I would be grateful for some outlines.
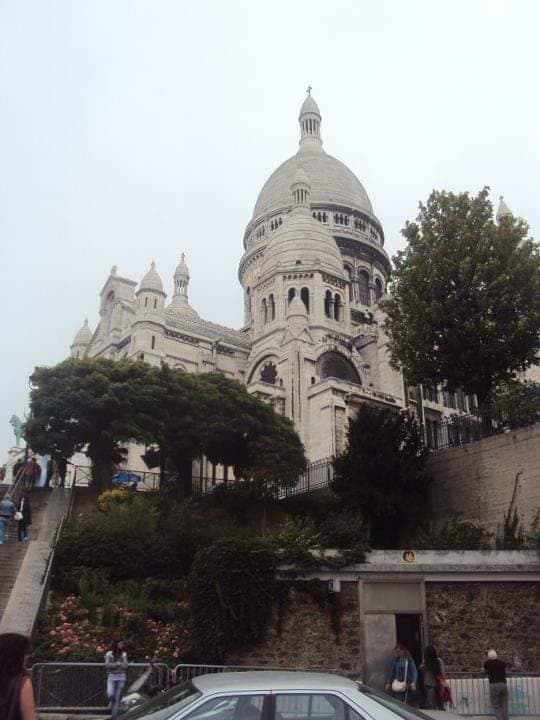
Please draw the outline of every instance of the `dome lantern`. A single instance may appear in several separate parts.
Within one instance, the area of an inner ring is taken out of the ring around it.
[[[307,95],[300,109],[299,120],[301,134],[300,141],[301,146],[305,144],[322,146],[322,141],[320,133],[321,117],[320,111],[317,104],[311,95],[312,86],[308,86],[307,91]]]
[[[196,319],[199,317],[196,311],[190,305],[188,299],[188,289],[190,278],[189,270],[185,261],[185,253],[182,252],[180,261],[174,273],[174,291],[172,300],[169,309],[187,318]]]

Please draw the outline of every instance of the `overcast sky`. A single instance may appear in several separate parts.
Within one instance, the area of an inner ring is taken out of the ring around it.
[[[2,345],[0,383],[0,463],[13,440],[8,418],[27,408],[28,377],[35,365],[53,365],[67,356],[74,335],[87,315],[93,330],[98,320],[98,294],[114,263],[121,275],[139,280],[154,259],[170,294],[173,274],[180,252],[185,250],[191,273],[190,302],[203,317],[237,328],[242,322],[242,297],[237,277],[243,234],[262,184],[278,164],[297,151],[297,115],[309,82],[321,110],[324,148],[347,164],[364,184],[385,231],[387,248],[392,255],[402,245],[399,230],[433,188],[475,192],[489,184],[494,202],[502,193],[513,211],[527,219],[535,238],[540,232],[539,2],[370,0],[292,2],[144,0],[0,0],[0,204]]]

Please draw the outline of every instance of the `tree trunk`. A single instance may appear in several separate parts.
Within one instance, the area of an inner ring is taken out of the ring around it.
[[[177,474],[177,481],[176,486],[177,496],[180,501],[189,497],[193,494],[192,461],[191,457],[188,458],[180,458],[176,460]]]
[[[89,446],[88,450],[86,454],[92,460],[92,486],[100,491],[110,488],[113,471],[111,456],[112,456],[112,448],[108,450]]]

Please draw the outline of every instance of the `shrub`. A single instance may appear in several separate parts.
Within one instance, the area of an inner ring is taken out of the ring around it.
[[[102,512],[106,512],[123,503],[129,502],[133,495],[132,491],[119,489],[111,489],[103,492],[99,495],[97,501],[98,509]]]
[[[419,528],[415,536],[411,539],[410,546],[419,549],[450,550],[483,550],[492,548],[492,535],[483,528],[467,521],[460,520],[455,517],[445,522],[440,528],[436,529],[431,526],[427,528]]]
[[[272,604],[277,594],[276,567],[275,556],[267,546],[257,541],[248,542],[241,539],[225,539],[199,551],[196,555],[188,581],[188,590],[191,620],[190,653],[193,659],[208,662],[222,662],[227,654],[248,649],[263,640],[272,610]]]
[[[369,543],[369,533],[365,523],[361,515],[357,512],[346,510],[343,510],[332,513],[319,524],[319,530],[321,541],[326,547],[344,549],[349,548],[362,542],[367,550]]]

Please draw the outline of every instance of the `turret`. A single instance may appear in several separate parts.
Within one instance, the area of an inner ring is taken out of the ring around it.
[[[71,353],[71,357],[79,359],[85,357],[89,345],[92,338],[92,332],[89,327],[87,318],[85,318],[84,324],[78,331],[75,336],[72,344],[70,347]]]
[[[144,312],[149,312],[154,311],[159,312],[163,310],[166,296],[163,287],[163,283],[160,276],[155,268],[155,263],[152,261],[150,268],[141,281],[136,294],[138,306],[138,310]]]
[[[195,310],[189,305],[188,296],[188,290],[190,278],[189,270],[185,261],[185,253],[182,252],[180,262],[177,267],[174,274],[174,291],[172,300],[168,308],[176,313],[186,317],[195,318],[199,317]]]

